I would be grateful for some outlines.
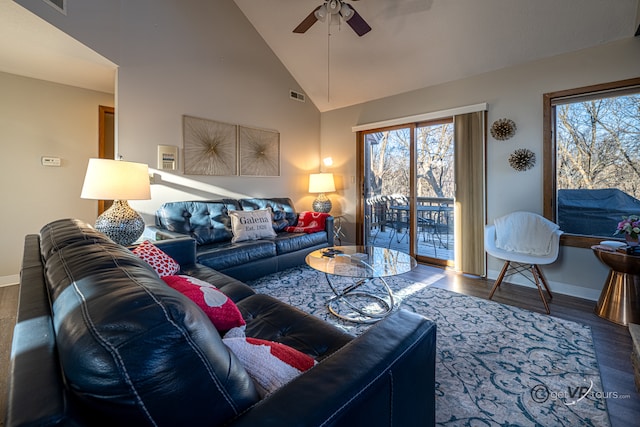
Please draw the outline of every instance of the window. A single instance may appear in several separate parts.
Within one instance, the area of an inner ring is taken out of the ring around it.
[[[613,239],[617,224],[623,216],[640,213],[640,78],[553,93],[544,94],[544,212],[546,217],[556,222],[565,233],[563,244],[573,246],[588,247],[603,240]]]

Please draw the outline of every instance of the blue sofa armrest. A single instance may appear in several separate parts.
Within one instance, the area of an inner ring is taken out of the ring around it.
[[[320,425],[343,426],[370,426],[374,425],[415,426],[433,426],[435,422],[435,370],[436,324],[420,315],[403,310],[399,310],[380,322],[311,369],[256,404],[230,424],[234,426],[316,426]]]
[[[196,243],[195,239],[181,234],[180,237],[164,240],[153,241],[152,243],[172,258],[179,264],[182,266],[190,266],[196,263]]]
[[[334,246],[334,216],[330,216],[326,218],[325,223],[325,229],[327,233],[327,236],[328,246]]]
[[[191,237],[187,234],[181,233],[171,231],[160,226],[146,225],[143,233],[143,237],[149,239],[157,241],[178,238]]]
[[[44,268],[40,256],[38,235],[26,235],[24,257],[21,272],[21,283],[19,307],[13,338],[7,392],[7,412],[5,422],[5,426],[30,425],[54,425],[63,419],[67,406],[64,393],[60,391],[64,389],[61,369],[59,364],[52,318],[44,275]]]

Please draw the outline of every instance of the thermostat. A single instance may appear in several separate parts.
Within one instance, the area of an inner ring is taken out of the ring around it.
[[[158,149],[157,168],[161,170],[177,170],[178,146],[158,145]]]
[[[58,157],[49,157],[43,156],[41,159],[41,164],[44,166],[48,166],[57,167],[61,166],[61,159]]]

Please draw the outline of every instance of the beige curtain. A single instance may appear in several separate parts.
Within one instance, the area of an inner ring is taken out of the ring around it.
[[[456,270],[470,274],[485,276],[484,226],[485,222],[485,126],[485,111],[471,113],[454,116],[455,162],[455,180],[456,184],[455,201],[455,250]]]

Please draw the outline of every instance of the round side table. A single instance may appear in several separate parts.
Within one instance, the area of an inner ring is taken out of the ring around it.
[[[591,247],[596,257],[606,265],[610,270],[595,309],[596,315],[626,327],[629,323],[640,323],[640,256],[634,256],[612,250],[608,250],[597,245]]]

